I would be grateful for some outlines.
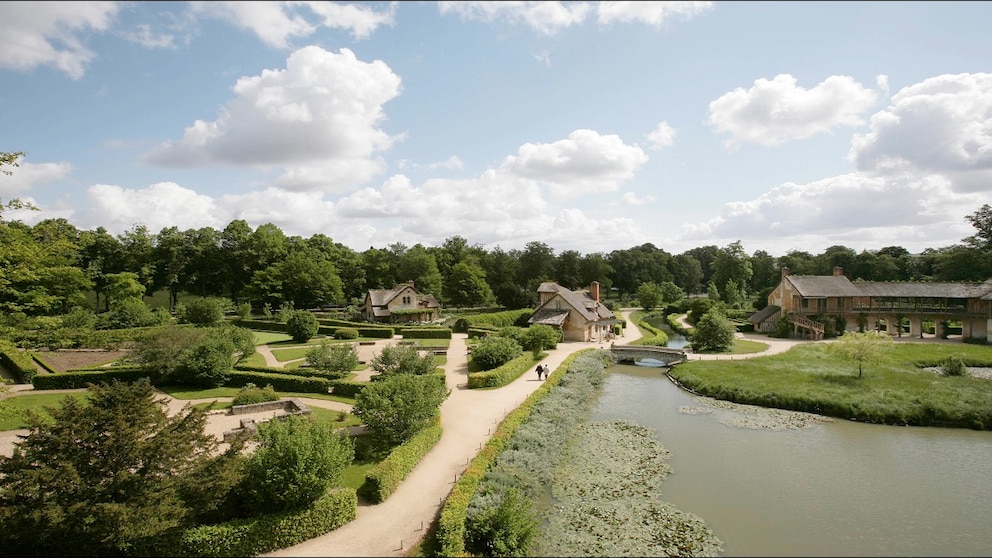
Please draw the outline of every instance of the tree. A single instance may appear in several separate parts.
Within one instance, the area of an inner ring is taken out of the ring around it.
[[[317,371],[330,378],[343,378],[358,366],[360,362],[355,346],[349,343],[331,343],[327,341],[322,341],[319,346],[309,349],[305,356],[306,362],[310,368]]]
[[[735,338],[736,328],[720,310],[712,309],[703,315],[696,324],[690,335],[693,351],[726,351],[733,346]]]
[[[373,376],[374,379],[380,379],[386,376],[403,374],[418,375],[432,374],[437,368],[433,355],[429,353],[423,354],[412,346],[386,346],[372,358],[369,365],[379,376]]]
[[[15,445],[12,457],[0,457],[0,546],[21,555],[54,556],[95,556],[142,555],[141,550],[167,532],[196,524],[196,516],[214,509],[237,481],[238,454],[244,446],[236,441],[227,452],[216,456],[217,438],[204,432],[207,411],[188,405],[170,418],[166,399],[157,399],[154,390],[146,380],[130,384],[91,385],[88,398],[66,397],[58,408],[47,407],[51,420],[28,412],[29,433]]]
[[[439,415],[441,405],[450,393],[441,375],[392,374],[379,381],[371,382],[356,395],[356,400],[352,413],[360,418],[366,426],[367,432],[376,440],[385,446],[394,446],[402,443],[427,426]]]
[[[472,257],[468,261],[462,261],[451,267],[444,289],[444,298],[449,305],[456,306],[482,306],[491,304],[496,300],[485,278],[485,272],[482,268]]]
[[[723,248],[718,250],[712,265],[713,274],[711,279],[723,295],[722,300],[729,303],[732,297],[742,298],[739,289],[746,289],[750,282],[753,272],[752,264],[749,257],[742,248],[740,241],[736,241]],[[731,279],[734,283],[733,288],[726,286]],[[746,291],[742,294],[746,297]],[[731,294],[731,290],[736,291]]]
[[[401,281],[413,281],[416,288],[419,292],[440,295],[442,288],[442,278],[436,262],[434,256],[421,245],[417,244],[404,253],[398,260],[397,273]]]
[[[496,335],[489,335],[481,340],[472,351],[472,362],[483,370],[490,370],[502,365],[522,354],[522,347],[518,342],[510,338]]]
[[[555,349],[558,343],[561,338],[561,334],[559,330],[551,326],[543,324],[533,324],[524,330],[520,337],[519,343],[524,349],[537,354],[546,349]]]
[[[890,335],[874,331],[856,332],[847,331],[833,342],[827,345],[828,350],[841,358],[858,363],[858,378],[862,378],[863,365],[877,363],[892,346],[894,342]]]
[[[652,310],[663,303],[663,294],[659,285],[653,282],[646,282],[637,287],[635,295],[641,307],[648,311]]]
[[[672,281],[665,281],[659,284],[663,302],[670,303],[676,303],[685,298],[685,291]]]
[[[254,353],[253,337],[251,331],[245,328],[230,326],[207,328],[195,328],[176,326],[168,326],[146,337],[133,351],[129,358],[140,367],[148,372],[152,382],[159,385],[171,383],[214,387],[224,384],[232,365]]]
[[[291,415],[259,425],[256,439],[258,446],[245,462],[243,483],[238,487],[246,504],[257,512],[268,513],[293,510],[307,507],[323,496],[327,489],[339,483],[343,471],[354,460],[354,444],[351,438],[337,431],[333,425],[317,423],[311,417]]]
[[[287,332],[295,342],[301,343],[306,342],[316,335],[319,329],[319,323],[315,315],[311,312],[307,310],[293,310],[288,316],[286,320]]]
[[[139,281],[139,277],[136,273],[128,272],[109,274],[105,276],[107,281],[106,294],[109,306],[112,310],[117,305],[132,301],[136,301],[141,302],[145,293],[145,289]]]
[[[965,218],[978,230],[975,234],[964,239],[967,244],[972,247],[983,251],[987,253],[992,252],[992,207],[988,204],[984,204],[975,212]]]

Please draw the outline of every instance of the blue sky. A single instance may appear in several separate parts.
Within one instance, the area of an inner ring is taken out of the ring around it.
[[[255,227],[271,222],[290,235],[324,234],[358,251],[397,243],[433,246],[456,234],[482,247],[509,250],[540,240],[557,251],[608,252],[649,242],[672,253],[740,241],[744,249],[780,255],[795,249],[816,253],[838,243],[860,251],[897,245],[913,252],[952,245],[976,231],[964,218],[992,199],[992,2],[0,2],[0,151],[26,151],[12,177],[0,175],[0,199],[32,201],[42,211],[5,213],[26,223],[62,216],[83,230],[103,226],[116,235],[142,223],[154,233],[165,227],[221,229],[237,218]]]

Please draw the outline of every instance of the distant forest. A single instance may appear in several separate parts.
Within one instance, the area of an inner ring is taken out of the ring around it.
[[[16,199],[0,205],[0,311],[29,316],[61,316],[78,307],[97,312],[109,310],[113,300],[122,290],[146,296],[167,291],[171,309],[182,294],[229,299],[234,305],[248,303],[254,308],[304,308],[361,306],[368,289],[387,289],[411,281],[420,292],[433,294],[446,307],[475,307],[496,305],[511,309],[530,307],[536,302],[536,286],[549,279],[571,289],[582,289],[597,281],[610,298],[631,297],[643,283],[674,284],[685,293],[717,293],[729,306],[741,308],[750,300],[763,298],[779,281],[782,267],[796,274],[828,275],[837,266],[853,281],[984,281],[992,277],[992,208],[987,204],[966,218],[976,227],[976,234],[955,245],[912,254],[898,245],[858,252],[845,246],[831,246],[818,255],[796,250],[775,258],[761,249],[747,255],[738,241],[725,246],[706,245],[674,255],[649,243],[623,250],[585,254],[573,250],[557,251],[543,242],[532,241],[521,250],[485,249],[460,236],[451,236],[439,246],[393,244],[357,252],[320,233],[306,238],[288,235],[271,223],[252,229],[245,220],[234,220],[221,231],[210,227],[182,230],[171,226],[155,233],[139,225],[115,237],[102,228],[81,231],[64,219],[48,219],[31,226],[3,219],[3,210],[24,206]]]

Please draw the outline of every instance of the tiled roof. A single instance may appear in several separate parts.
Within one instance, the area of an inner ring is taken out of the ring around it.
[[[761,323],[771,318],[781,311],[781,307],[774,305],[769,305],[751,315],[747,320],[753,323]]]
[[[603,304],[595,300],[588,290],[572,291],[553,282],[545,282],[538,288],[539,292],[554,292],[573,308],[588,322],[595,322],[613,319],[615,315]],[[535,315],[549,304],[556,297],[552,297],[535,311]],[[535,323],[533,315],[528,322]]]
[[[845,276],[823,276],[789,275],[785,277],[792,283],[801,296],[808,298],[815,297],[854,297],[861,296],[884,297],[923,297],[946,298],[984,298],[992,293],[992,280],[982,283],[928,282],[852,282]]]

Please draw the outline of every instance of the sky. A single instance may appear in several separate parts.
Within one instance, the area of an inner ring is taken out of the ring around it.
[[[29,223],[63,217],[82,230],[104,227],[115,236],[142,224],[154,234],[166,227],[222,229],[239,218],[254,228],[272,222],[289,235],[323,234],[359,252],[392,244],[438,246],[455,235],[486,249],[521,249],[533,241],[583,254],[622,250],[648,243],[675,254],[700,246],[739,243],[749,255],[760,249],[777,257],[795,249],[816,254],[835,244],[861,251],[899,245],[913,253],[957,244],[976,230],[966,219],[992,198],[992,2],[23,2],[0,2],[0,152],[26,152],[10,176],[0,175],[0,202],[20,198],[41,211],[5,211],[3,217]]]

